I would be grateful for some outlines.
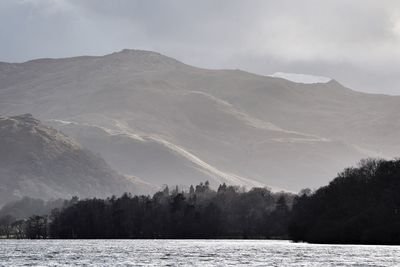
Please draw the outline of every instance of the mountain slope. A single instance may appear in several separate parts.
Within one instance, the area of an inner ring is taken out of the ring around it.
[[[121,173],[132,174],[141,177],[151,184],[156,185],[168,184],[169,185],[179,185],[186,187],[191,184],[193,185],[201,181],[209,181],[211,185],[216,186],[223,183],[234,184],[244,184],[250,187],[257,186],[261,186],[263,184],[251,181],[233,174],[225,173],[215,168],[193,155],[183,149],[154,136],[145,136],[133,135],[123,131],[116,132],[108,129],[93,125],[75,123],[56,120],[46,121],[46,123],[73,137],[86,147],[92,151],[104,155],[105,160],[111,165],[113,169],[118,169]]]
[[[76,195],[82,197],[104,197],[125,192],[134,192],[139,188],[131,181],[112,170],[100,157],[96,156],[71,139],[59,132],[49,127],[45,126],[28,114],[11,117],[0,117],[0,204],[26,196],[43,199],[58,198],[66,198]]]
[[[152,147],[162,144],[165,155],[180,152],[176,168],[181,169],[195,158],[220,174],[241,178],[239,183],[244,185],[261,184],[298,191],[301,187],[313,187],[323,184],[343,168],[365,157],[372,156],[392,157],[400,153],[400,144],[396,141],[400,130],[400,97],[356,93],[333,80],[323,84],[298,84],[283,79],[260,76],[237,70],[209,70],[192,67],[154,52],[131,50],[123,51],[101,57],[81,57],[61,59],[41,59],[18,64],[0,63],[0,113],[7,114],[31,113],[43,120],[62,120],[74,123],[75,127],[95,126],[110,132],[149,138],[143,145],[149,147],[147,151],[152,151]],[[146,174],[149,178],[162,184],[169,183],[169,179],[161,176],[162,171],[148,167]],[[180,175],[173,181],[183,185],[201,178],[191,171],[192,177]],[[156,159],[158,151],[142,157],[133,147],[129,153],[137,160]],[[121,167],[118,171],[131,175],[144,174],[141,169]],[[98,149],[104,158],[111,159],[119,148],[113,149]],[[120,166],[128,166],[132,160],[121,158]],[[154,161],[154,166],[164,166],[162,162]],[[239,182],[233,178],[232,183]]]

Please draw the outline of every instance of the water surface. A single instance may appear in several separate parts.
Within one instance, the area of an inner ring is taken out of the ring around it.
[[[348,245],[332,245],[298,244],[287,241],[261,240],[0,240],[0,266],[69,266],[73,265],[94,266],[400,266],[400,246],[370,246]]]

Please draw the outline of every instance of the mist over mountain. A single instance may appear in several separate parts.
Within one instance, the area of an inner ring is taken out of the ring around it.
[[[52,128],[45,126],[29,114],[11,117],[0,117],[0,204],[19,199],[25,196],[44,199],[69,198],[73,196],[86,197],[105,197],[114,194],[120,195],[124,192],[137,192],[141,185],[119,174],[110,168],[103,159],[95,155],[70,138]]]
[[[186,188],[201,181],[208,181],[214,186],[224,183],[242,184],[247,182],[249,186],[257,186],[261,184],[245,180],[232,174],[225,174],[178,147],[163,140],[147,136],[137,136],[127,133],[110,132],[109,130],[98,127],[85,124],[69,123],[57,120],[51,120],[46,123],[53,126],[70,136],[72,136],[87,148],[99,154],[103,155],[105,160],[114,168],[123,173],[134,174],[138,177],[144,177],[147,182],[154,185],[178,185],[182,188]]]
[[[304,187],[314,187],[324,184],[346,166],[352,165],[360,159],[371,156],[392,157],[399,154],[400,148],[397,138],[400,131],[400,98],[395,96],[375,95],[356,92],[344,87],[334,80],[324,83],[304,84],[296,83],[283,79],[256,75],[238,70],[210,70],[193,67],[154,52],[134,50],[123,51],[100,57],[79,57],[59,59],[41,59],[20,63],[0,63],[0,114],[7,115],[30,113],[54,127],[60,129],[103,157],[118,172],[134,176],[157,185],[168,184],[189,184],[209,179],[213,185],[222,182],[244,185],[248,187],[264,185],[296,191]]]

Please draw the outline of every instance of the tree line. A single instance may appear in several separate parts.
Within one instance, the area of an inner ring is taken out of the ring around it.
[[[302,190],[298,195],[283,192],[275,193],[266,188],[254,188],[249,191],[235,186],[220,185],[217,191],[212,189],[206,181],[184,192],[177,187],[170,191],[167,187],[151,196],[133,196],[127,193],[118,198],[114,196],[106,199],[86,199],[80,200],[76,197],[64,202],[62,207],[54,208],[48,215],[33,215],[26,219],[16,219],[9,215],[0,216],[0,237],[9,238],[148,238],[273,238],[291,239],[296,242],[353,244],[400,244],[400,159],[390,160],[367,159],[361,161],[358,167],[347,168],[328,184],[313,192],[309,189]]]
[[[59,238],[63,239],[78,238],[209,238],[287,238],[287,225],[289,221],[290,207],[293,201],[294,195],[289,193],[274,193],[266,188],[254,188],[248,191],[236,186],[220,185],[217,191],[210,188],[209,183],[205,182],[195,186],[191,186],[189,190],[183,192],[177,187],[170,191],[167,187],[151,196],[133,196],[127,192],[120,197],[115,196],[105,199],[86,199],[80,200],[76,197],[64,203],[63,207],[52,210],[50,214],[41,216],[35,215],[25,220],[12,221],[10,217],[8,223],[0,224],[0,230],[7,228],[8,237],[23,238]],[[7,236],[2,230],[0,235]]]
[[[292,240],[305,242],[316,243],[361,244],[381,244],[400,245],[400,159],[390,160],[368,159],[360,162],[359,166],[345,169],[329,185],[322,187],[312,194],[305,192],[297,196],[294,204],[289,225],[289,235]]]

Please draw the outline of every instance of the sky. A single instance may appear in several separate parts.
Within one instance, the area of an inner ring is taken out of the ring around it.
[[[368,92],[400,95],[400,1],[394,0],[295,0],[289,1],[249,0],[140,0],[0,0],[0,62],[21,62],[42,57],[66,57],[84,55],[104,55],[127,48],[157,51],[194,66],[216,69],[240,69],[264,75],[282,72],[318,75],[332,78],[353,89]]]

